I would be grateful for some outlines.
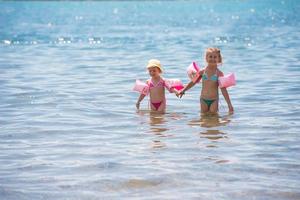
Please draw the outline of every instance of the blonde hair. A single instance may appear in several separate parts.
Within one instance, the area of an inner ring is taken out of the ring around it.
[[[222,64],[222,56],[219,48],[211,47],[210,47],[206,49],[205,54],[205,60],[207,58],[207,54],[210,53],[217,53],[219,57],[218,62],[218,64]]]

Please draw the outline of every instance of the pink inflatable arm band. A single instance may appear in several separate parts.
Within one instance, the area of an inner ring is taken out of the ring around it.
[[[231,73],[227,75],[222,77],[219,77],[219,87],[221,88],[225,88],[236,85],[236,81],[234,73]]]
[[[182,90],[184,87],[182,83],[179,79],[166,79],[165,81],[165,85],[167,89],[171,92],[172,92],[172,89],[176,89],[178,91]]]
[[[196,62],[192,62],[187,68],[187,72],[188,76],[190,79],[190,80],[194,80],[194,79],[199,71],[200,71],[200,69]]]
[[[139,80],[136,80],[133,90],[145,95],[148,95],[149,91],[149,87],[148,84],[145,83]]]

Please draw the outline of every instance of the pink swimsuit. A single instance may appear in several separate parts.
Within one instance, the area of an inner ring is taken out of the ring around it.
[[[148,95],[151,90],[152,89],[156,88],[160,88],[164,89],[165,88],[171,93],[175,92],[173,91],[175,90],[179,91],[183,89],[184,87],[182,83],[179,79],[166,79],[160,78],[160,79],[155,85],[152,80],[152,79],[147,80],[146,83],[143,82],[137,79],[133,89],[133,90],[138,92],[143,95]],[[150,100],[151,110],[161,111],[165,110],[166,106],[166,101],[165,94],[162,99],[163,100],[155,101],[151,100],[151,97]]]
[[[152,110],[154,107],[154,110],[158,111],[158,110],[161,106],[163,111],[166,107],[166,100],[164,96],[163,100],[156,102],[154,102],[150,100]],[[165,81],[161,78],[159,82],[155,85],[150,78],[150,80],[148,80],[149,90],[150,88],[150,90],[154,88],[160,88],[158,87],[162,88],[166,87],[168,89],[166,86]]]

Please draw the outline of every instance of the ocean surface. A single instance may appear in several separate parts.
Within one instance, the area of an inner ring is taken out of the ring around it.
[[[0,1],[0,196],[0,200],[63,199],[78,199],[83,200],[102,199],[183,199],[236,200],[300,200],[300,2],[296,0],[227,0],[201,0],[197,1],[53,1]],[[237,79],[237,85],[228,89],[235,111],[233,115],[229,115],[226,103],[221,95],[219,115],[200,115],[199,104],[200,84],[194,87],[180,100],[173,94],[167,94],[167,112],[163,114],[149,113],[147,97],[141,104],[142,111],[137,112],[134,106],[139,94],[132,91],[135,79],[147,80],[149,76],[145,68],[148,60],[154,58],[160,59],[165,70],[164,78],[180,78],[185,84],[189,82],[185,69],[193,60],[204,66],[204,49],[211,46],[220,48],[225,62],[220,68],[224,73],[235,72]]]

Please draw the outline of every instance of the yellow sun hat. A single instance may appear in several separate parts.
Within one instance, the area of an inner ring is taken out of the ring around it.
[[[163,72],[163,69],[159,60],[155,59],[151,59],[148,61],[147,68],[147,69],[152,67],[156,67],[160,69],[161,72]]]

